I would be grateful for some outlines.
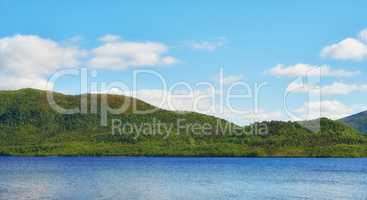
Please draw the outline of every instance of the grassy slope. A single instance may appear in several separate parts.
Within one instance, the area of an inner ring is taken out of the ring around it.
[[[7,155],[37,155],[41,156],[60,155],[66,156],[83,155],[93,156],[112,155],[157,156],[299,156],[343,156],[354,157],[367,156],[367,138],[341,123],[321,118],[322,129],[319,133],[314,133],[293,122],[263,122],[269,129],[270,134],[265,136],[257,135],[230,135],[228,129],[217,131],[208,129],[209,134],[203,134],[202,131],[177,132],[176,120],[185,120],[186,125],[195,124],[209,124],[216,128],[219,120],[223,126],[239,128],[235,125],[217,118],[196,113],[179,113],[158,109],[155,113],[142,115],[133,114],[132,109],[134,102],[140,110],[153,108],[153,106],[141,101],[127,97],[112,95],[108,97],[110,106],[118,106],[127,101],[131,103],[128,110],[121,115],[108,115],[109,122],[107,127],[101,127],[99,114],[85,114],[63,115],[56,112],[50,108],[46,100],[46,93],[42,91],[29,89],[14,91],[0,91],[0,154]],[[159,121],[174,127],[167,138],[158,135],[144,135],[137,137],[133,134],[111,135],[111,121],[114,117],[137,125],[146,124]],[[56,93],[56,100],[58,104],[71,108],[79,105],[80,96],[68,96]],[[245,127],[241,132],[247,130],[251,127]]]

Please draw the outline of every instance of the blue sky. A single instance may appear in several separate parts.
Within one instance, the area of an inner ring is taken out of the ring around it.
[[[61,61],[50,68],[55,69],[88,67],[99,72],[96,80],[111,81],[119,80],[131,86],[131,77],[136,69],[151,69],[161,74],[167,81],[169,85],[182,81],[192,84],[202,81],[210,81],[214,83],[219,70],[223,68],[225,77],[241,80],[251,85],[257,82],[268,82],[260,94],[259,105],[264,119],[273,118],[288,119],[282,110],[284,90],[298,77],[268,72],[280,63],[285,68],[292,68],[301,63],[308,66],[317,66],[328,65],[330,70],[345,70],[343,72],[360,72],[349,76],[337,75],[321,76],[321,86],[339,85],[348,94],[321,95],[319,100],[326,110],[323,114],[328,117],[336,118],[367,109],[364,100],[367,96],[366,82],[367,72],[366,68],[367,56],[362,45],[367,45],[360,33],[367,28],[367,1],[271,1],[220,1],[95,1],[65,1],[56,3],[55,1],[9,1],[1,0],[0,39],[3,43],[3,49],[0,53],[0,72],[7,77],[15,76],[8,83],[16,82],[23,83],[15,79],[24,76],[27,81],[17,87],[7,84],[2,84],[1,89],[15,89],[23,87],[33,87],[32,78],[40,82],[52,75],[52,72],[29,72],[30,75],[20,75],[22,69],[30,70],[35,62],[27,60],[13,67],[10,63],[14,63],[7,55],[18,55],[11,45],[17,46],[19,51],[25,52],[16,43],[20,41],[24,44],[33,39],[26,36],[35,36],[37,41],[44,40],[52,41],[61,48],[74,48],[81,54],[88,54],[78,60],[78,64]],[[163,45],[165,49],[158,55],[163,60],[144,64],[129,63],[123,66],[110,67],[106,66],[91,67],[88,63],[93,58],[93,50],[106,44],[98,40],[107,35],[121,37],[117,42],[134,42],[134,44],[146,44],[146,42]],[[55,86],[56,90],[72,93],[79,93],[78,78],[61,80]],[[301,108],[306,102],[305,94],[299,92],[292,95],[289,103],[294,111],[300,115]],[[139,82],[139,90],[160,89],[159,84],[154,80],[146,79]],[[252,100],[236,100],[235,105],[242,108],[252,109]],[[243,118],[229,114],[224,117],[243,124]],[[36,57],[32,50],[32,55],[19,54],[22,59]],[[175,62],[163,62],[164,57],[171,57]],[[322,50],[337,44],[322,55]],[[46,61],[42,61],[43,67],[48,68]],[[354,39],[339,44],[347,38]],[[141,97],[149,102],[149,98]]]

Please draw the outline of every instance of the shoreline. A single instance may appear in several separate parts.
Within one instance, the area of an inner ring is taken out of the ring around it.
[[[203,156],[196,156],[190,155],[186,156],[178,155],[167,156],[157,155],[97,155],[99,156],[93,155],[0,155],[0,158],[3,157],[36,158],[79,158],[77,157],[86,158],[118,158],[116,157],[125,158],[261,158],[268,159],[275,158],[286,159],[290,158],[295,159],[301,159],[308,158],[317,159],[342,158],[356,159],[361,158],[367,158],[367,156],[223,156],[217,155],[209,156],[211,155]]]

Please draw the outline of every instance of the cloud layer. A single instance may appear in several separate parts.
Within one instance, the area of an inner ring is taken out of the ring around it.
[[[281,64],[277,65],[266,72],[268,74],[277,76],[296,77],[319,77],[323,76],[336,77],[349,77],[354,76],[360,74],[360,72],[358,71],[352,71],[341,69],[332,69],[330,66],[326,65],[319,65],[321,66],[306,64],[301,63],[297,64],[288,66]]]
[[[302,119],[311,120],[316,119],[322,117],[327,117],[333,119],[339,119],[347,116],[356,111],[349,106],[348,106],[338,101],[334,100],[324,100],[322,101],[318,101],[308,102],[296,110],[297,113],[299,113]]]
[[[63,43],[44,38],[34,35],[16,35],[8,37],[0,38],[0,79],[2,80],[0,84],[0,89],[17,89],[26,87],[30,87],[42,89],[47,89],[47,77],[59,69],[86,66],[94,68],[113,69],[124,69],[128,67],[150,66],[174,64],[178,60],[171,56],[165,55],[168,51],[168,47],[164,44],[152,42],[139,42],[121,41],[120,37],[113,35],[107,35],[103,36],[98,40],[102,41],[101,46],[92,49],[82,50],[76,47],[74,43],[70,44],[70,42]]]
[[[296,93],[309,93],[313,95],[320,95],[324,96],[329,95],[347,95],[354,92],[367,92],[367,84],[348,84],[341,82],[335,82],[329,85],[319,86],[320,85],[310,84],[303,84],[295,82],[291,83],[287,88],[288,93],[289,92]]]
[[[14,35],[16,36],[1,38],[0,41],[0,70],[1,74],[0,78],[2,83],[0,85],[0,89],[15,89],[25,87],[45,88],[46,81],[45,77],[56,70],[61,68],[70,67],[76,67],[79,63],[79,59],[82,55],[82,51],[73,47],[65,47],[56,42],[49,39],[45,39],[34,35]]]

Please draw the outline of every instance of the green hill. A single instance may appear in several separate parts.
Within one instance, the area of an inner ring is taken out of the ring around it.
[[[53,155],[68,156],[84,155],[89,156],[116,156],[120,155],[135,156],[311,156],[315,157],[326,156],[367,156],[367,141],[366,136],[360,134],[353,129],[341,123],[321,118],[321,131],[312,132],[295,122],[286,122],[274,121],[258,123],[244,127],[240,127],[223,119],[191,112],[176,112],[160,109],[137,99],[125,96],[111,95],[107,96],[109,106],[116,108],[125,103],[127,107],[123,113],[102,115],[104,107],[98,106],[95,111],[89,108],[93,105],[92,99],[96,100],[94,105],[101,105],[104,98],[100,95],[89,94],[72,96],[54,93],[56,103],[65,108],[79,108],[81,96],[88,98],[88,112],[84,114],[62,114],[51,108],[47,100],[47,92],[31,89],[24,89],[15,91],[0,91],[0,155],[26,155],[49,156]],[[146,114],[137,114],[132,111],[136,108],[141,111],[156,109],[154,112]],[[100,121],[107,118],[107,126],[102,126]]]
[[[367,133],[367,111],[366,111],[353,115],[349,116],[340,120],[341,121],[348,125],[349,125],[362,133]]]

